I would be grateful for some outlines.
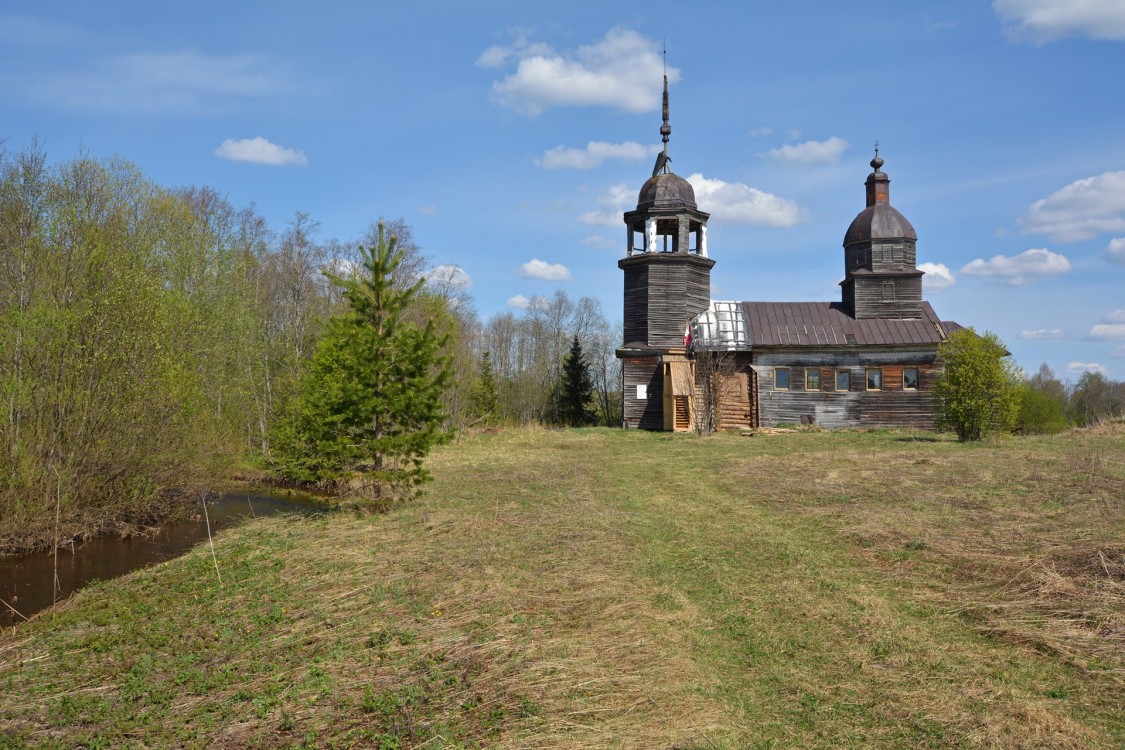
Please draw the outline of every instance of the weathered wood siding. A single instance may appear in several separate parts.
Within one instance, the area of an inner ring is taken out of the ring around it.
[[[750,382],[750,372],[742,371],[723,377],[720,388],[718,407],[719,415],[719,429],[725,430],[744,429],[752,426],[752,416]]]
[[[879,318],[922,318],[921,302],[922,298],[922,285],[921,276],[882,276],[872,275],[870,276],[856,276],[843,287],[843,301],[846,307],[854,311],[854,317],[858,319]],[[885,287],[888,283],[894,286],[889,298]]]
[[[627,358],[623,359],[624,375],[624,393],[623,416],[625,427],[655,430],[664,430],[663,407],[663,366],[657,356],[643,358]],[[637,399],[637,384],[645,384],[647,388],[647,399]]]
[[[807,351],[779,348],[753,352],[753,368],[758,378],[758,421],[761,426],[775,426],[780,423],[798,423],[810,417],[816,424],[830,428],[853,427],[901,427],[932,429],[934,425],[932,394],[935,376],[940,369],[935,362],[935,350],[829,350]],[[903,369],[910,367],[919,370],[919,388],[905,391],[902,386]],[[774,379],[777,367],[789,367],[790,385],[788,390],[776,390]],[[821,387],[815,391],[805,390],[805,368],[819,369]],[[868,368],[882,370],[882,386],[881,390],[866,390]],[[835,391],[835,370],[847,370],[850,376],[850,389],[846,392]]]
[[[683,336],[687,323],[710,306],[710,270],[715,261],[702,256],[680,253],[646,253],[621,259],[618,264],[625,271],[624,305],[624,338],[626,345],[641,343],[656,347],[678,347],[683,345]]]

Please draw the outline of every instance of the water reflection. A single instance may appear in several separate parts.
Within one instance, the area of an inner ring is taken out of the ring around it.
[[[164,524],[155,535],[124,539],[101,537],[90,540],[74,550],[60,549],[58,556],[58,586],[53,586],[56,559],[50,554],[36,554],[0,559],[0,598],[8,604],[0,603],[0,626],[11,626],[51,605],[56,597],[60,601],[89,582],[116,577],[151,564],[168,560],[184,553],[207,539],[207,526],[200,520]],[[321,511],[322,507],[307,499],[267,494],[258,491],[225,494],[207,505],[212,533],[252,518],[287,513],[307,515]]]

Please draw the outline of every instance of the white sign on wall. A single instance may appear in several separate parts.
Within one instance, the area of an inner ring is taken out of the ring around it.
[[[647,400],[647,384],[637,384],[637,400]]]

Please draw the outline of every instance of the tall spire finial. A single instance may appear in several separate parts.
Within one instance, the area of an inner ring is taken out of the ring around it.
[[[668,164],[671,160],[668,154],[668,144],[671,131],[669,120],[669,102],[668,81],[666,61],[667,52],[665,43],[663,51],[665,72],[663,78],[662,123],[660,128],[663,144],[663,151],[658,154],[652,175],[654,177],[663,172],[668,172]]]

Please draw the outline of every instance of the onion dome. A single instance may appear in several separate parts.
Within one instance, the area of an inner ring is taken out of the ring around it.
[[[889,177],[881,171],[884,161],[878,154],[878,149],[876,145],[876,154],[870,163],[874,171],[868,177],[866,182],[867,194],[866,208],[857,215],[847,230],[843,244],[846,247],[853,244],[875,240],[900,239],[917,240],[916,232],[908,220],[889,203]]]
[[[638,198],[637,210],[644,210],[654,208],[683,208],[698,209],[693,188],[687,180],[671,172],[667,172],[653,176],[645,182],[640,191]]]

